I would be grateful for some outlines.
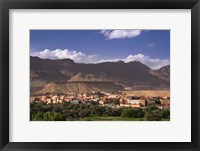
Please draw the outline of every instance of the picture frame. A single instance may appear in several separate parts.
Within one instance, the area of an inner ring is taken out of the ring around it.
[[[69,150],[136,150],[144,151],[153,150],[165,150],[176,151],[187,150],[200,151],[200,131],[199,127],[200,123],[200,112],[198,111],[200,108],[199,97],[200,97],[198,92],[200,84],[199,82],[200,68],[200,61],[199,63],[200,55],[199,51],[200,49],[200,17],[200,4],[199,0],[153,0],[149,1],[145,0],[106,0],[98,0],[94,1],[88,0],[78,0],[74,1],[68,0],[0,0],[0,30],[1,36],[0,41],[0,61],[1,59],[0,68],[0,118],[0,147],[2,151],[13,150]],[[191,101],[192,100],[191,112],[192,117],[191,126],[191,142],[130,142],[69,142],[9,142],[9,97],[10,99],[9,90],[9,86],[11,83],[9,80],[9,60],[9,10],[11,9],[191,9],[191,28],[192,26],[191,35],[192,64],[191,81],[192,87],[191,91],[192,95]]]

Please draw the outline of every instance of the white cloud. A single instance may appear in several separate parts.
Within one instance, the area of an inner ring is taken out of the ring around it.
[[[150,43],[146,46],[148,47],[151,48],[149,47],[154,47],[154,43]]]
[[[127,58],[126,57],[124,61],[126,62],[135,61],[139,61],[144,64],[148,66],[153,69],[158,69],[162,67],[170,64],[170,63],[169,59],[160,59],[156,58],[156,59],[151,58],[148,56],[146,56],[142,54],[138,54],[136,55],[129,55]]]
[[[67,49],[59,49],[53,50],[45,49],[45,50],[38,52],[31,53],[31,56],[36,56],[43,59],[64,59],[66,58],[71,59],[78,63],[93,63],[95,60],[97,56],[95,55],[87,55],[79,51],[80,52],[76,51],[70,51]]]
[[[129,38],[133,38],[139,36],[142,32],[142,30],[101,30],[101,31],[100,33],[104,35],[107,39],[115,39],[119,38],[117,39]]]
[[[98,63],[103,62],[115,62],[120,61],[120,60],[125,62],[125,63],[134,61],[138,61],[144,64],[153,69],[158,69],[162,67],[170,64],[170,63],[169,59],[153,59],[148,56],[146,56],[142,54],[139,54],[135,55],[130,55],[125,58],[108,59],[102,59],[98,61]]]
[[[170,63],[169,59],[160,59],[156,58],[154,59],[144,55],[143,54],[129,55],[125,58],[104,59],[103,59],[96,55],[95,54],[91,55],[87,55],[79,51],[70,51],[67,49],[59,49],[53,50],[45,49],[45,50],[38,52],[31,53],[31,56],[35,56],[39,57],[43,59],[64,59],[66,58],[74,60],[74,62],[79,63],[95,63],[108,62],[112,62],[123,61],[126,63],[133,61],[138,61],[144,64],[153,69],[158,69],[166,65],[169,65]]]

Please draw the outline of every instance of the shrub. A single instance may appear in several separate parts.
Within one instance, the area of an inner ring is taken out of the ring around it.
[[[162,111],[158,109],[156,110],[150,111],[146,111],[145,116],[145,120],[148,121],[161,121],[162,119]]]
[[[162,117],[165,118],[170,118],[170,110],[166,109],[163,109],[162,112]]]
[[[142,109],[132,108],[125,108],[122,113],[121,115],[122,117],[135,118],[144,117],[144,111]]]

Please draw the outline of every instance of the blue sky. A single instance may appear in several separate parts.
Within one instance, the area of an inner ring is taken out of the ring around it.
[[[108,61],[117,61],[121,60],[125,62],[135,61],[139,61],[143,63],[152,68],[159,68],[165,65],[169,65],[170,53],[170,30],[30,30],[30,52],[32,56],[37,56],[41,58],[58,59],[70,58],[79,63],[96,63]]]

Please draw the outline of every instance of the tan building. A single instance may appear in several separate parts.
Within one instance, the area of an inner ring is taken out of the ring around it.
[[[35,101],[35,97],[31,97],[30,100],[31,104],[32,103]]]
[[[47,104],[51,104],[52,103],[52,99],[51,98],[47,98],[46,100]]]
[[[170,100],[166,99],[168,100],[163,100],[165,99],[161,100],[163,99],[160,100],[162,108],[165,109],[170,109]]]
[[[104,106],[104,101],[103,100],[99,100],[99,102],[98,103],[103,106]]]
[[[146,99],[141,99],[140,101],[140,105],[143,107],[147,105],[146,101],[144,100]]]
[[[135,100],[130,99],[132,100],[128,99],[127,99],[127,103],[130,104],[140,104],[140,100],[136,100],[138,99]]]
[[[131,104],[131,107],[138,108],[142,107],[141,106],[140,104]]]
[[[127,107],[140,108],[142,106],[139,104],[120,104],[120,107]]]

